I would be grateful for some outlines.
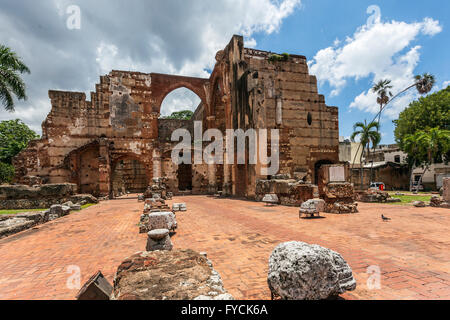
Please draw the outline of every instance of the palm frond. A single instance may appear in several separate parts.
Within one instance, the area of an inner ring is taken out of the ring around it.
[[[6,111],[13,112],[14,110],[14,101],[12,96],[10,92],[7,87],[1,79],[0,80],[0,101],[4,107]]]

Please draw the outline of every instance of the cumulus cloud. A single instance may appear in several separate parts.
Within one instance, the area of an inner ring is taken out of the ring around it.
[[[243,34],[249,47],[255,47],[257,44],[253,36],[257,33],[271,34],[279,29],[284,19],[293,13],[300,5],[301,0],[236,0],[192,1],[172,0],[160,1],[80,0],[76,1],[58,0],[23,0],[19,1],[5,1],[0,4],[0,42],[14,49],[30,67],[32,73],[24,77],[28,87],[29,101],[17,103],[16,112],[12,114],[1,112],[0,120],[16,118],[22,118],[37,131],[50,109],[47,93],[49,89],[70,90],[88,92],[92,90],[100,75],[108,73],[112,69],[117,69],[146,72],[157,72],[202,77],[209,77],[208,70],[213,69],[215,53],[226,45],[233,34]],[[67,8],[75,3],[81,10],[81,29],[73,30],[67,29]],[[190,105],[185,99],[189,99],[194,105],[197,100],[190,94],[183,94],[171,101],[183,105]]]
[[[431,36],[443,31],[438,21],[426,17],[422,22],[407,23],[394,21],[384,23],[380,20],[373,24],[360,27],[352,37],[348,37],[343,43],[335,41],[334,46],[320,50],[309,64],[311,72],[317,76],[320,84],[328,83],[332,89],[332,96],[340,95],[341,89],[345,88],[349,79],[359,80],[359,79],[371,77],[375,83],[382,79],[391,79],[394,87],[394,93],[405,88],[413,83],[414,71],[420,59],[420,46],[411,47],[412,42],[417,39],[420,34]],[[379,112],[376,102],[376,96],[370,89],[363,92],[355,98],[350,107],[373,113]],[[412,90],[397,100],[386,111],[386,115],[391,118],[395,117],[407,104],[417,96]]]

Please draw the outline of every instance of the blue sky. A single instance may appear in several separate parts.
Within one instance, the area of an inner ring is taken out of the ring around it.
[[[216,52],[226,46],[233,34],[245,35],[246,46],[280,53],[285,52],[307,56],[311,73],[316,75],[319,81],[319,92],[324,95],[329,106],[338,106],[340,111],[340,136],[350,137],[354,122],[372,119],[377,110],[376,99],[369,90],[374,81],[390,77],[394,85],[393,93],[411,84],[414,75],[428,72],[436,75],[438,90],[450,80],[449,55],[449,23],[450,0],[415,1],[386,0],[380,1],[350,0],[171,0],[159,1],[135,0],[130,2],[121,0],[19,0],[0,2],[0,43],[7,45],[19,54],[31,69],[31,74],[24,76],[27,85],[28,101],[18,101],[14,113],[0,112],[0,120],[20,118],[37,132],[41,134],[41,125],[51,108],[47,90],[83,91],[89,97],[100,77],[114,70],[167,73],[199,77],[209,77],[208,71],[214,67]],[[413,100],[419,98],[413,90],[394,102],[382,118],[383,143],[394,143],[392,120]],[[170,94],[163,103],[161,114],[165,115],[177,110],[195,109],[199,102],[198,96],[187,90],[179,89]],[[379,8],[381,17],[367,22],[372,13],[368,14],[367,9],[374,4]],[[74,5],[79,10],[79,25],[73,24]]]
[[[437,83],[435,88],[441,89],[444,82],[450,80],[450,23],[449,19],[450,1],[444,0],[418,1],[376,1],[354,0],[337,1],[329,0],[303,0],[301,7],[284,20],[279,32],[268,35],[264,34],[258,34],[254,36],[258,49],[302,54],[307,56],[308,60],[313,58],[319,50],[332,46],[336,39],[343,40],[355,33],[359,27],[365,24],[370,15],[365,12],[370,5],[377,5],[381,12],[381,22],[395,21],[408,23],[421,22],[427,17],[437,20],[442,28],[441,32],[433,36],[419,35],[403,50],[399,54],[407,52],[413,46],[420,45],[420,59],[413,71],[417,74],[430,73],[436,76]],[[332,88],[327,83],[320,85],[319,92],[325,95],[327,106],[338,106],[340,111],[340,135],[347,137],[351,136],[353,123],[366,119],[369,121],[373,119],[373,113],[350,107],[356,96],[373,85],[374,74],[358,79],[350,78],[345,88],[336,96],[331,95]],[[392,116],[383,116],[382,120],[383,144],[394,143]],[[393,93],[403,88],[395,87]]]

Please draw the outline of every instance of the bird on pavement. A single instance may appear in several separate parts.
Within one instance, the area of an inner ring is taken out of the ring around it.
[[[383,221],[386,221],[384,222],[389,221],[392,219],[387,217],[386,217],[382,214],[381,216]]]

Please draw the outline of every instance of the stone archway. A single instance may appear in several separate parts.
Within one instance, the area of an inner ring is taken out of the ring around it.
[[[209,79],[170,75],[151,73],[151,85],[153,112],[159,114],[161,111],[161,107],[162,103],[168,94],[175,90],[183,87],[188,89],[195,93],[199,97],[203,104],[209,105],[209,102],[207,98],[209,90]]]

